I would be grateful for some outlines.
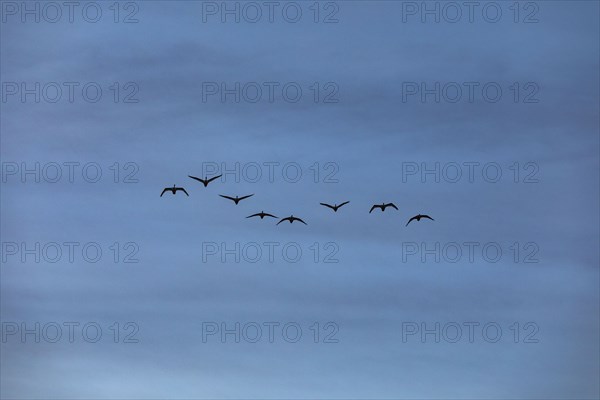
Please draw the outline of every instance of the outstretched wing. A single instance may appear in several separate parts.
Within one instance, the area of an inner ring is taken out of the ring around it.
[[[259,216],[262,214],[259,213],[258,213],[245,217],[248,218]]]
[[[395,204],[391,203],[389,203],[385,205],[387,206],[385,207],[389,206],[395,208],[397,211],[398,209]]]
[[[415,216],[411,218],[410,218],[406,225],[404,226],[408,226],[409,223],[414,220],[418,218]]]
[[[421,215],[422,218],[426,218],[431,220],[434,221],[434,219],[427,215]]]
[[[177,188],[176,191],[179,190],[183,191],[189,198],[189,195],[187,191],[186,192],[185,188]]]
[[[290,220],[290,217],[285,217],[287,218],[283,218],[275,225],[278,225],[284,221],[289,220]]]
[[[169,191],[168,187],[167,189],[166,187],[161,193],[160,197],[162,197],[165,192]]]
[[[344,202],[338,205],[338,209],[339,208],[345,205],[346,204],[347,204],[351,201],[347,201],[345,202]]]
[[[219,195],[219,196],[224,198],[229,199],[235,202],[237,200],[234,198],[229,196],[223,195]]]
[[[324,203],[319,203],[322,205],[331,209],[335,211],[335,208],[332,206],[328,204]]]
[[[306,225],[307,225],[306,222],[305,223],[302,219],[295,217],[291,220],[296,220],[301,222],[305,224]]]
[[[255,194],[251,194],[249,195],[240,197],[238,200],[239,201],[240,201],[247,198],[251,197]]]
[[[384,209],[380,206],[378,205],[373,205],[369,212],[370,213],[376,208],[380,208]]]
[[[272,217],[274,218],[278,218],[278,217],[271,214],[265,213],[264,212],[264,216]]]
[[[198,181],[204,184],[206,182],[203,179],[193,176],[188,175],[188,177]]]
[[[207,180],[206,182],[207,184],[221,177],[223,175],[219,175],[214,177],[213,177]]]

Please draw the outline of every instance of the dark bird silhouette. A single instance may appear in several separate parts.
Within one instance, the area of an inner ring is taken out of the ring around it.
[[[419,214],[415,216],[411,218],[410,218],[406,225],[407,226],[412,221],[416,219],[418,221],[419,221],[423,218],[429,219],[433,221],[434,221],[434,219],[427,215],[425,215]]]
[[[265,216],[266,217],[278,218],[278,217],[271,214],[265,213],[263,212],[265,211],[260,211],[262,212],[251,215],[245,218],[260,217],[262,220]]]
[[[188,177],[189,177],[202,183],[203,183],[204,187],[207,187],[209,183],[221,177],[223,175],[220,175],[213,177],[209,179],[206,177],[203,179],[193,176],[188,175]]]
[[[376,208],[380,208],[382,212],[388,207],[392,207],[398,210],[398,208],[392,203],[386,203],[388,204],[383,203],[380,205],[373,205],[369,212],[370,213]]]
[[[337,212],[338,209],[346,204],[350,203],[349,202],[349,200],[338,205],[336,204],[332,206],[326,203],[319,203],[322,205],[326,207],[330,208],[335,212]]]
[[[295,217],[292,215],[289,217],[283,218],[275,225],[278,225],[284,221],[286,221],[286,220],[290,222],[290,224],[294,222],[295,221],[299,221],[307,225],[302,219]]]
[[[183,191],[189,198],[189,195],[187,191],[182,187],[177,187],[174,184],[172,188],[164,188],[160,196],[161,198],[165,192],[170,191],[171,191],[173,195],[175,195],[177,191]]]
[[[236,196],[235,198],[233,197],[222,195],[218,195],[221,197],[234,201],[236,205],[240,202],[239,201],[243,200],[250,197],[254,195],[255,194],[251,194],[249,195],[248,195],[240,197]]]

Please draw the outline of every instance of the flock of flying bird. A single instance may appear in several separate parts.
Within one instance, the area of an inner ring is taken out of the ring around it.
[[[179,191],[184,192],[188,197],[189,195],[185,188],[174,185],[171,187],[164,188],[160,196],[161,198],[165,192],[170,192],[174,195]],[[188,175],[188,177],[202,183],[206,188],[209,183],[221,177],[222,175],[215,176],[209,179],[206,177],[203,179],[193,176]],[[254,194],[239,197],[237,196],[233,197],[224,195],[219,195],[219,196],[232,201],[237,205],[242,200],[252,197]],[[378,207],[383,213],[387,207],[391,207],[398,210],[397,206],[392,203],[383,203],[378,206],[377,204],[372,206],[369,212],[370,213]],[[306,225],[308,224],[300,218],[290,215],[289,217],[281,218],[277,225],[285,221],[289,221],[290,224],[296,221],[298,221]],[[277,216],[261,211],[261,212],[245,217],[248,218],[259,217],[262,219],[269,217],[277,219]],[[322,205],[331,209],[335,212],[340,208],[350,202],[346,201],[342,203],[332,205],[325,203],[319,203]],[[407,226],[414,220],[419,221],[422,219],[429,219],[433,221],[434,219],[427,215],[419,214],[409,219],[406,225]]]

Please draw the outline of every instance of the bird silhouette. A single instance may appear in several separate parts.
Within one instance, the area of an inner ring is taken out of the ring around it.
[[[161,198],[165,192],[170,191],[171,191],[173,195],[175,195],[177,191],[183,191],[189,198],[189,195],[187,191],[182,187],[177,187],[174,184],[172,188],[164,188],[160,196]]]
[[[218,195],[221,197],[234,201],[236,205],[240,202],[239,201],[243,200],[250,197],[254,195],[255,194],[251,194],[249,195],[248,195],[240,197],[236,196],[235,198],[233,197],[222,195]]]
[[[209,183],[217,179],[223,175],[220,175],[213,177],[209,179],[206,177],[203,179],[193,176],[188,175],[188,177],[189,177],[202,183],[203,183],[204,187],[207,187]]]
[[[296,217],[295,218],[292,214],[290,217],[283,218],[275,225],[278,225],[284,221],[289,221],[291,225],[294,221],[300,221],[306,225],[308,224],[301,219]]]
[[[388,207],[392,207],[398,210],[398,208],[392,203],[386,203],[388,204],[383,203],[380,205],[373,205],[369,212],[370,213],[376,208],[380,208],[382,212]]]
[[[278,218],[278,217],[271,214],[265,213],[263,212],[265,211],[261,211],[260,213],[253,214],[245,218],[260,217],[262,220],[265,216],[266,217]]]
[[[338,205],[336,204],[332,206],[326,203],[319,203],[322,205],[326,207],[330,208],[335,212],[337,212],[338,209],[348,203],[349,203],[349,200]]]
[[[425,215],[419,214],[415,216],[411,218],[410,218],[406,225],[407,226],[412,221],[416,219],[418,221],[419,221],[423,218],[429,219],[433,221],[434,221],[434,219],[427,215]]]

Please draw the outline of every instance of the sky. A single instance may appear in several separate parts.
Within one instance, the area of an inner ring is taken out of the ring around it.
[[[186,1],[82,2],[75,4],[2,1],[0,27],[1,266],[0,273],[0,397],[10,399],[289,398],[352,399],[594,399],[600,397],[599,152],[599,3],[591,1],[480,2],[471,9],[462,2],[337,1],[331,2],[214,2]],[[224,175],[206,187],[187,177]],[[398,208],[368,213],[372,205],[393,202]],[[217,195],[255,195],[236,204]],[[173,185],[185,187],[190,197],[182,193],[159,195]],[[292,214],[308,223],[275,223]],[[351,201],[335,213],[318,203],[337,204]],[[263,210],[280,218],[244,218]],[[406,222],[419,212],[435,219]]]

